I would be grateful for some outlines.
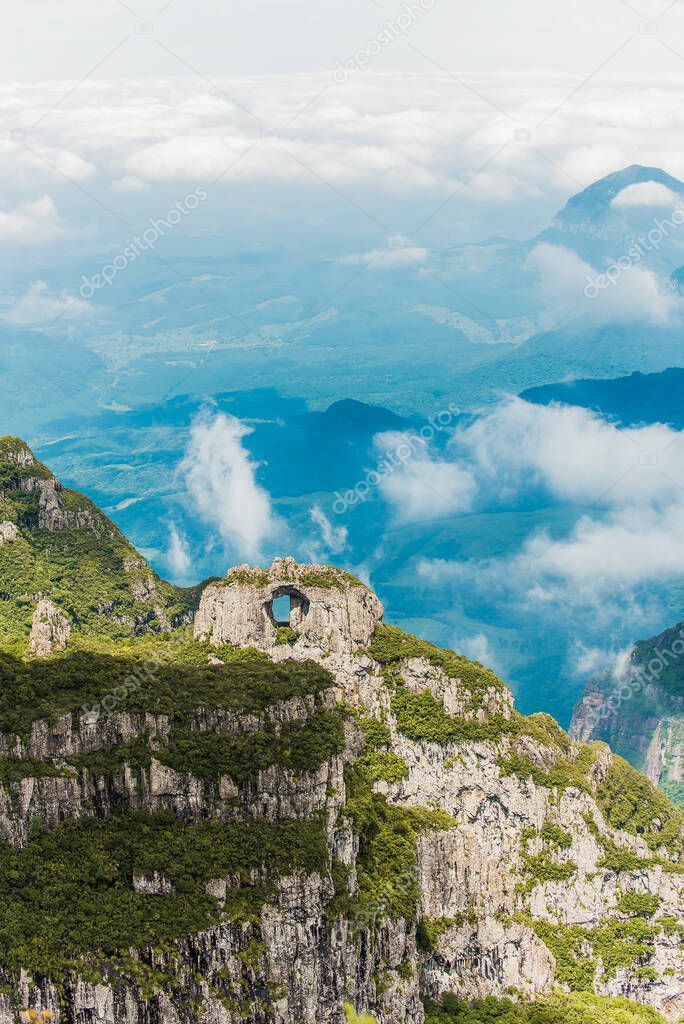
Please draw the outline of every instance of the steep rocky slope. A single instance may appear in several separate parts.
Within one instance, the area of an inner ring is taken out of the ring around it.
[[[684,621],[658,636],[636,644],[624,665],[616,672],[607,672],[589,681],[582,698],[575,709],[570,730],[572,736],[581,740],[602,740],[627,759],[684,809]]]
[[[456,1003],[485,997],[545,1002],[518,1021],[633,1024],[684,1016],[684,837],[682,817],[650,783],[602,744],[575,743],[546,715],[520,716],[505,685],[488,669],[383,624],[381,603],[364,584],[339,570],[278,559],[269,570],[239,566],[204,588],[194,623],[134,635],[110,635],[53,593],[39,649],[0,624],[0,1024],[25,1020],[81,1024],[344,1024],[346,1002],[383,1024],[491,1020],[492,1004],[465,1019]],[[17,532],[0,549],[0,561],[28,528],[26,519],[6,517]],[[644,1008],[601,1002],[602,997],[628,997]],[[63,568],[59,581],[67,594],[77,589]]]
[[[0,622],[4,647],[13,642],[18,650],[23,650],[29,642],[36,653],[46,652],[55,639],[63,646],[72,627],[84,633],[118,636],[154,630],[167,630],[182,620],[189,621],[199,598],[199,591],[183,591],[161,581],[110,520],[83,495],[63,487],[47,468],[37,461],[26,444],[17,438],[3,436],[0,440]]]

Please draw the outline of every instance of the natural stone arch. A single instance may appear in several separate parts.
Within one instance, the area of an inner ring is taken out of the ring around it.
[[[380,601],[361,581],[339,569],[322,565],[300,565],[290,558],[276,559],[269,570],[242,565],[229,570],[225,579],[209,585],[203,593],[195,622],[195,635],[199,638],[207,638],[215,645],[230,643],[237,646],[253,646],[274,656],[318,657],[331,654],[348,654],[368,646],[384,611]],[[297,635],[284,647],[278,630],[282,623],[276,621],[273,611],[273,602],[280,595],[289,595],[291,599],[290,626]]]

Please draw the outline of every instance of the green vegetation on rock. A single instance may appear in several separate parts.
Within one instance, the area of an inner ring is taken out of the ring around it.
[[[373,780],[361,761],[345,768],[347,801],[341,815],[350,821],[359,839],[359,857],[357,863],[359,893],[351,906],[348,901],[338,902],[340,909],[346,903],[345,909],[361,924],[371,926],[386,918],[402,918],[408,921],[415,920],[418,895],[416,849],[416,842],[420,833],[427,830],[447,830],[454,827],[456,821],[444,811],[417,807],[401,807],[388,802],[384,796],[373,791]]]
[[[371,781],[375,782],[383,780],[389,784],[398,782],[409,776],[409,768],[405,759],[391,751],[371,751],[361,756],[358,762]]]
[[[205,884],[212,878],[239,877],[240,884],[227,890],[225,916],[241,920],[254,919],[277,878],[299,868],[309,872],[325,870],[327,845],[322,821],[286,820],[274,825],[262,819],[225,823],[212,820],[186,824],[170,813],[146,814],[121,811],[106,818],[69,821],[52,830],[35,829],[27,848],[16,849],[4,844],[0,858],[0,964],[11,970],[27,969],[59,979],[82,958],[95,965],[121,950],[158,945],[207,928],[222,917],[217,901],[205,893]],[[162,876],[171,891],[159,896],[134,891],[133,876]],[[255,884],[253,872],[258,872],[263,880]]]
[[[547,768],[541,767],[525,755],[513,754],[498,758],[499,767],[503,775],[515,775],[523,779],[529,779],[536,785],[562,792],[570,787],[586,792],[592,792],[587,779],[587,774],[595,758],[595,753],[591,747],[584,746],[579,748],[576,758],[571,761],[561,757]]]
[[[381,665],[395,665],[407,658],[424,658],[433,666],[441,669],[449,678],[458,679],[462,686],[474,696],[482,696],[492,689],[501,693],[505,688],[503,682],[490,670],[450,650],[439,648],[432,644],[406,633],[397,627],[386,625],[381,625],[376,628],[369,650],[370,656]]]
[[[545,996],[533,1003],[515,1003],[508,999],[499,999],[492,997],[468,1003],[450,995],[445,996],[440,1004],[426,1000],[426,1024],[665,1024],[665,1018],[652,1008],[640,1005],[622,998],[613,999],[582,993],[567,995],[559,992],[551,996]]]
[[[441,935],[456,923],[453,919],[447,918],[431,919],[423,917],[419,920],[416,931],[416,939],[419,950],[426,953],[433,953],[437,948]]]
[[[291,645],[295,644],[300,637],[300,633],[289,626],[279,626],[276,630],[275,644],[278,646]]]
[[[660,904],[660,897],[647,893],[640,893],[628,892],[623,894],[618,902],[616,909],[621,913],[631,916],[647,917],[652,917],[657,911]]]
[[[83,710],[147,712],[155,714],[185,715],[202,706],[251,713],[263,712],[269,705],[292,698],[318,694],[332,685],[332,676],[320,665],[310,661],[287,661],[276,664],[265,656],[248,650],[213,649],[192,639],[188,632],[170,635],[140,638],[119,646],[120,655],[115,655],[99,643],[46,659],[26,661],[0,651],[0,732],[26,735],[35,720],[53,721],[62,715]],[[207,664],[209,651],[217,654],[224,664]]]
[[[521,838],[521,850],[525,880],[521,888],[525,892],[531,891],[536,885],[554,881],[566,881],[577,872],[577,866],[573,861],[560,859],[565,851],[572,846],[572,836],[553,823],[546,822],[540,832],[533,828],[529,828],[524,831]],[[529,852],[529,843],[534,840],[542,848],[535,854]]]
[[[314,711],[301,721],[288,722],[278,733],[270,721],[265,729],[235,737],[224,733],[198,731],[187,727],[174,726],[167,740],[156,742],[153,749],[145,738],[139,738],[131,743],[69,758],[69,764],[80,770],[86,769],[96,776],[113,776],[124,763],[134,770],[148,767],[152,758],[180,773],[188,773],[205,780],[228,776],[238,785],[273,766],[299,774],[312,773],[332,757],[341,753],[344,747],[343,715],[340,711]]]
[[[201,778],[212,779],[225,774],[237,783],[241,783],[274,765],[299,775],[315,772],[323,763],[344,750],[343,716],[340,712],[323,710],[312,713],[301,721],[288,722],[278,733],[271,727],[253,734],[234,737],[212,732],[172,731],[168,744],[155,754],[156,758],[178,772],[188,772]]]
[[[613,756],[605,779],[598,787],[596,795],[597,801],[608,823],[614,828],[642,836],[651,850],[656,851],[663,846],[672,854],[684,855],[684,817],[652,783],[621,758]]]
[[[308,571],[300,577],[299,582],[303,588],[342,589],[350,586],[368,589],[362,581],[350,573],[333,566],[329,566],[325,569]]]
[[[0,519],[15,524],[17,537],[0,544],[0,630],[3,648],[24,652],[38,595],[48,598],[65,613],[74,628],[85,634],[121,637],[144,631],[161,630],[186,618],[197,607],[202,586],[183,590],[161,580],[116,527],[86,496],[62,487],[47,468],[35,459],[27,446],[15,437],[0,437]],[[48,512],[42,499],[44,492],[50,495]]]
[[[396,718],[398,731],[415,742],[433,742],[442,744],[494,739],[511,724],[506,719],[484,722],[462,718],[447,713],[442,702],[428,689],[414,694],[397,681],[391,700],[391,709]]]
[[[537,934],[552,952],[556,961],[556,978],[559,983],[567,985],[573,991],[591,991],[600,958],[605,977],[611,980],[620,968],[635,971],[644,966],[654,953],[654,940],[659,931],[659,926],[649,924],[641,917],[635,917],[625,920],[609,920],[594,928],[554,925],[541,919],[530,922]]]

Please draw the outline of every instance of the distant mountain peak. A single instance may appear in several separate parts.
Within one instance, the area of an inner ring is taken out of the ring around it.
[[[593,207],[597,204],[604,209],[624,190],[632,185],[651,183],[663,186],[676,194],[684,195],[684,184],[660,168],[634,164],[610,174],[596,181],[570,199],[559,216],[561,217],[571,209]]]
[[[666,212],[668,192],[684,199],[684,183],[660,168],[633,164],[600,178],[571,197],[563,208],[553,219],[548,229],[539,236],[539,240],[570,245],[570,236],[589,238],[593,242],[623,243],[640,235],[645,210],[651,221],[653,217],[652,208],[659,208]],[[650,191],[644,190],[641,204],[636,198],[629,206],[615,205],[616,198],[627,189],[639,185],[652,187]]]

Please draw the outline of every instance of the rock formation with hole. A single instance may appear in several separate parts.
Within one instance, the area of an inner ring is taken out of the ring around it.
[[[383,608],[377,597],[360,581],[342,570],[322,565],[299,565],[291,558],[277,558],[267,572],[244,565],[231,569],[225,580],[208,586],[203,593],[195,623],[195,637],[208,639],[216,646],[226,643],[241,647],[252,646],[272,655],[302,658],[353,654],[368,645],[383,614]],[[291,603],[289,641],[284,639],[273,611],[273,603],[277,598],[288,595]]]

